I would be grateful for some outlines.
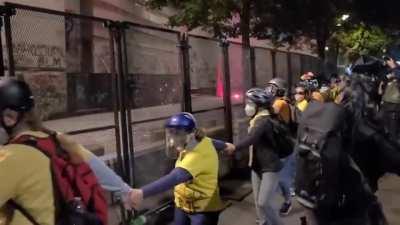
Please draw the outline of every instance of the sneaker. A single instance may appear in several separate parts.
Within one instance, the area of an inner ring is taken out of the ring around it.
[[[280,212],[281,215],[286,216],[289,214],[292,208],[292,204],[293,203],[289,202],[290,203],[284,202],[281,207]]]
[[[290,188],[290,193],[291,197],[295,197],[296,195],[294,188]]]

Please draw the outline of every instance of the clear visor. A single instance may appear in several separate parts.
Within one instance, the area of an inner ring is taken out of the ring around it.
[[[190,134],[182,130],[168,128],[165,130],[165,134],[166,140],[165,139],[166,147],[166,153],[167,157],[174,159],[178,158],[179,152],[183,151],[188,143],[189,137]]]
[[[272,84],[268,84],[265,89],[265,92],[272,94],[274,96],[275,96],[278,90],[278,87],[277,86]]]

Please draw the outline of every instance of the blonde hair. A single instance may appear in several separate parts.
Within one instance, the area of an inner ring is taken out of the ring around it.
[[[48,134],[53,134],[57,132],[44,126],[42,121],[34,109],[25,113],[24,114],[24,121],[29,128],[29,129],[33,131],[37,131],[42,132]]]
[[[38,116],[34,110],[32,110],[24,114],[24,118],[23,122],[25,122],[29,129],[33,131],[41,132],[45,133],[49,135],[53,135],[55,136],[58,143],[62,148],[62,149],[66,150],[69,156],[72,163],[74,163],[78,164],[84,161],[84,156],[82,152],[82,146],[78,143],[73,140],[69,135],[57,132],[44,126],[42,121],[39,116]]]

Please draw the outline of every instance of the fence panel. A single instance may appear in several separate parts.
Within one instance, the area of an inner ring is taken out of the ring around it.
[[[243,135],[247,134],[247,128],[248,124],[246,115],[244,113],[244,103],[245,99],[244,97],[245,93],[251,86],[250,59],[250,49],[242,46],[238,44],[231,44],[229,47],[229,63],[230,67],[231,89],[232,108],[233,126],[233,136],[234,142],[238,142]]]
[[[277,52],[276,55],[276,77],[279,77],[287,81],[288,81],[288,68],[287,53],[281,52]]]
[[[37,114],[44,120],[46,125],[64,132],[81,134],[73,136],[89,146],[93,145],[107,153],[116,152],[115,139],[102,140],[98,132],[107,132],[114,135],[113,90],[112,85],[114,78],[111,73],[113,68],[110,37],[109,31],[101,22],[50,14],[17,8],[16,15],[11,17],[11,27],[13,43],[13,55],[15,63],[15,72],[17,77],[29,83],[32,88],[36,98]],[[100,130],[90,132],[85,130]]]
[[[300,76],[302,75],[301,66],[301,55],[291,53],[291,62],[292,80],[292,90],[297,85],[300,80]]]
[[[228,138],[226,128],[224,123],[225,119],[223,95],[224,91],[224,85],[223,60],[222,51],[219,41],[194,37],[190,37],[189,41],[191,46],[190,51],[191,90],[193,112],[200,127],[205,128],[209,136],[216,138],[225,140]],[[230,163],[228,157],[220,157],[220,175],[226,175],[228,172]]]
[[[272,58],[271,51],[267,49],[259,48],[255,48],[255,57],[256,77],[256,85],[259,87],[265,87],[269,81],[273,78],[273,73]]]
[[[173,32],[166,32],[158,30],[138,27],[131,25],[125,32],[125,41],[123,44],[126,49],[126,60],[127,78],[134,85],[129,91],[129,100],[132,122],[131,126],[132,132],[133,147],[135,152],[135,163],[133,172],[135,180],[134,185],[139,187],[157,179],[167,173],[173,166],[173,161],[167,159],[165,153],[165,131],[164,127],[166,119],[172,115],[181,111],[182,103],[183,85],[183,77],[179,65],[179,52],[177,34]],[[169,199],[172,193],[167,193],[163,195],[153,198],[142,207],[146,208],[154,208]]]

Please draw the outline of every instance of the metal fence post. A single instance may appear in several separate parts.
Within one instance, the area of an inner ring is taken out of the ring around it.
[[[118,21],[115,25],[115,30],[117,35],[116,39],[117,55],[118,76],[117,83],[118,83],[117,88],[119,99],[120,106],[119,108],[120,120],[119,120],[121,131],[120,130],[121,138],[121,145],[122,149],[121,152],[123,156],[122,158],[123,162],[124,175],[124,179],[127,183],[131,184],[131,170],[129,148],[128,135],[127,131],[128,127],[126,116],[126,103],[125,105],[126,99],[125,93],[126,83],[124,77],[124,70],[125,72],[124,65],[122,43],[122,37],[123,33],[122,32],[121,25]]]
[[[225,122],[225,127],[227,134],[227,138],[229,142],[233,142],[233,135],[232,114],[232,108],[231,95],[230,74],[229,53],[229,46],[230,42],[225,39],[223,39],[220,43],[220,45],[222,49],[223,62],[224,82],[224,88],[223,97],[225,108],[224,106]]]
[[[276,71],[277,73],[276,58],[276,52],[272,50],[271,52],[272,66],[272,73],[273,77],[272,75],[273,78],[277,77]]]
[[[120,128],[119,117],[120,119],[119,111],[120,101],[119,103],[118,81],[115,62],[115,42],[118,37],[117,31],[115,29],[112,22],[108,22],[103,25],[109,29],[110,42],[111,68],[111,79],[112,85],[113,101],[114,121],[115,125],[116,147],[117,155],[118,173],[123,177],[124,177],[124,173],[122,161],[121,147],[120,136]]]
[[[180,52],[179,55],[180,60],[179,61],[181,72],[183,76],[183,100],[182,111],[192,113],[192,109],[191,88],[190,65],[190,57],[189,50],[190,48],[188,36],[186,33],[179,33],[178,35],[178,39],[179,43],[177,47],[178,47]]]
[[[252,46],[250,49],[250,65],[251,77],[251,81],[252,87],[258,86],[257,85],[256,68],[256,61],[255,50]]]
[[[293,79],[293,74],[292,67],[291,63],[292,65],[291,53],[289,52],[287,52],[287,58],[288,74],[288,92],[289,96],[292,91]]]
[[[125,30],[129,27],[123,22],[116,22],[115,24],[118,37],[116,41],[117,46],[118,74],[118,88],[120,107],[120,116],[121,138],[123,157],[123,162],[125,170],[125,181],[132,186],[134,186],[134,156],[132,126],[131,109],[128,96],[130,88],[135,88],[134,84],[128,80],[127,48],[126,38],[126,34]],[[131,219],[133,215],[130,211],[125,215],[125,211],[121,209],[122,216],[125,224],[125,220],[127,221]]]
[[[131,111],[134,107],[132,101],[128,97],[131,93],[129,92],[136,88],[137,88],[133,81],[129,79],[129,72],[128,63],[127,48],[126,31],[130,27],[125,23],[121,23],[120,26],[122,40],[123,50],[122,55],[123,53],[123,69],[124,67],[122,79],[123,83],[121,91],[123,95],[123,100],[122,104],[124,104],[126,122],[127,126],[126,128],[127,134],[128,140],[127,138],[128,145],[129,159],[130,165],[129,167],[130,183],[133,187],[135,184],[135,176],[134,172],[135,162],[135,158],[133,138],[133,131]]]
[[[0,76],[5,76],[5,74],[4,59],[3,52],[2,35],[1,34],[0,36]],[[3,17],[0,17],[0,33],[0,35],[2,30],[3,28]]]
[[[6,44],[8,52],[8,67],[9,75],[11,76],[15,76],[15,68],[13,50],[12,35],[10,17],[16,14],[16,10],[13,8],[9,6],[1,6],[0,11],[2,16],[4,20],[5,34]]]

